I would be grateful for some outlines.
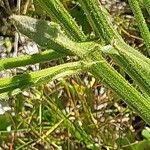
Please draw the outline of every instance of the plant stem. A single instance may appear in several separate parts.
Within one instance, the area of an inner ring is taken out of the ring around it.
[[[119,95],[120,95],[125,98],[127,98],[129,99],[127,103],[130,105],[133,103],[131,102],[130,102],[132,98],[133,97],[137,94],[139,96],[141,95],[135,90],[132,90],[135,88],[133,88],[128,84],[127,83],[113,68],[109,66],[99,54],[99,53],[96,54],[92,56],[94,57],[90,58],[94,61],[98,60],[96,61],[104,62],[99,64],[93,65],[95,67],[92,67],[92,74],[94,71],[94,75],[95,74],[106,82],[111,88],[118,93],[119,91]],[[118,37],[120,38],[117,32],[111,28],[107,22],[107,20],[105,23],[105,16],[98,16],[104,21],[102,25],[103,28],[105,28],[106,32],[103,34],[110,33],[106,35],[106,40],[110,41],[114,36],[114,33],[118,39]],[[126,84],[124,85],[126,85],[124,92],[122,92],[122,85]],[[142,104],[141,106],[138,102],[137,106],[141,109]],[[93,10],[98,11],[97,7],[95,7],[91,9],[95,9]],[[130,91],[135,91],[133,92],[131,92],[131,96],[129,92],[125,92],[129,90]],[[80,56],[82,59],[82,55],[81,57],[77,51],[76,55]],[[71,28],[71,25],[68,24],[69,28]],[[87,56],[88,61],[90,61],[89,57]],[[94,6],[98,6],[95,3]],[[120,84],[118,84],[118,81],[120,81]],[[136,100],[137,98],[137,97],[133,99]],[[89,2],[90,6],[93,6],[93,5],[91,5]],[[133,110],[136,110],[138,108],[134,107],[137,108]],[[68,32],[71,32],[68,30],[67,28]],[[94,56],[98,56],[97,58]],[[110,85],[114,85],[113,87]],[[90,2],[95,2],[93,1],[92,1]],[[98,29],[103,29],[101,28],[100,28]],[[116,81],[116,83],[113,82]],[[135,100],[134,104],[136,102]],[[56,4],[55,7],[57,6]],[[116,80],[111,80],[114,79]],[[63,13],[62,15],[64,15]],[[83,59],[85,59],[84,57]],[[133,93],[137,93],[135,94]],[[149,107],[148,109],[150,109]],[[146,118],[145,116],[144,118]],[[57,17],[58,19],[58,16]],[[141,97],[140,98],[141,100]]]
[[[47,50],[38,54],[28,55],[22,56],[15,58],[17,57],[9,58],[1,59],[0,62],[0,71],[1,71],[5,69],[11,69],[17,67],[33,64],[43,62],[52,60],[64,57],[67,55],[63,53],[57,53],[56,51],[52,50]]]
[[[118,53],[118,55],[116,56],[111,55],[113,54],[107,53],[111,56],[113,56],[112,58],[133,78],[139,86],[141,90],[145,93],[150,96],[150,77],[149,73],[150,67],[150,60],[143,55],[139,52],[125,43],[122,38],[114,28],[111,22],[110,23],[109,15],[104,9],[98,0],[79,0],[81,4],[81,6],[85,12],[87,17],[90,23],[92,21],[93,28],[98,31],[98,34],[103,36],[107,43],[111,44],[116,50]]]
[[[137,113],[144,120],[149,124],[150,124],[150,100],[143,97],[140,92],[139,92],[134,88],[119,74],[108,64],[105,62],[100,62],[99,64],[97,63],[94,64],[90,67],[90,71],[93,75],[99,79],[102,79],[102,81],[114,90],[117,94],[123,98],[122,100],[126,103],[127,103],[129,107]],[[98,60],[100,56],[99,56],[97,52],[95,52],[92,56],[91,54],[91,59],[96,60],[96,59]]]
[[[112,39],[115,38],[119,39],[119,38],[121,39],[120,35],[118,34],[116,30],[114,30],[114,28],[110,20],[109,15],[106,10],[102,7],[98,1],[99,0],[79,0],[80,3],[89,21],[89,22],[93,28],[101,38],[101,35],[107,44],[111,43]]]
[[[58,0],[33,0],[38,3],[39,3],[40,6],[46,11],[48,15],[52,16],[52,20],[53,19],[59,23],[64,29],[71,39],[78,41],[84,41],[86,40],[86,36],[85,35],[81,29],[77,24],[75,21],[63,6],[63,4]]]
[[[150,55],[150,33],[146,23],[140,7],[139,4],[138,0],[129,0],[129,3],[131,8],[133,12],[135,17],[138,24],[138,25],[141,35],[145,42],[145,44],[147,48],[147,51]],[[150,5],[150,2],[149,3]]]
[[[41,32],[41,28],[46,27],[50,30],[43,30],[45,31],[41,34],[42,38],[38,39],[41,44],[42,44],[45,35],[50,38],[45,39],[46,44],[44,46],[48,46],[49,48],[53,46],[57,49],[56,50],[60,49],[62,53],[66,49],[71,53],[75,54],[79,57],[85,61],[85,64],[93,62],[98,62],[91,65],[93,66],[89,66],[90,72],[94,74],[98,79],[101,79],[119,95],[120,95],[127,104],[139,115],[149,124],[150,124],[150,101],[142,96],[140,92],[139,92],[128,83],[117,71],[106,62],[98,51],[101,48],[94,43],[94,45],[88,45],[86,48],[86,42],[85,44],[77,43],[73,43],[75,42],[69,40],[59,29],[58,31],[58,25],[51,23],[51,26],[48,26],[48,23],[40,25],[41,22],[37,23],[37,21],[31,21],[34,19],[30,19],[26,17],[22,17],[22,19],[17,20],[22,26],[19,31],[23,31],[23,33],[32,38],[35,39],[34,33],[35,32]],[[94,4],[95,6],[88,10],[92,13],[96,13],[92,16],[99,14],[98,15],[99,21],[98,19],[96,20],[101,22],[104,27],[104,31],[101,33],[105,33],[104,38],[106,38],[107,42],[111,42],[113,41],[113,37],[119,41],[116,42],[122,43],[118,46],[121,46],[117,49],[123,56],[124,54],[127,58],[127,54],[124,52],[127,51],[123,48],[128,48],[115,30],[113,30],[112,26],[109,26],[109,24],[103,12],[93,12],[95,11],[92,9],[96,7],[95,3],[91,3],[97,1],[93,0],[87,0],[89,1],[81,0],[87,2],[91,2],[90,5]],[[39,28],[36,28],[37,24]],[[55,44],[51,45],[51,42]],[[23,20],[26,19],[25,23]],[[137,54],[141,57],[139,53]],[[45,78],[41,78],[44,79],[45,82]],[[31,30],[31,32],[28,31]],[[94,9],[97,10],[99,9]],[[32,27],[33,24],[33,29]],[[107,28],[108,25],[108,30]],[[43,38],[42,40],[40,39]]]

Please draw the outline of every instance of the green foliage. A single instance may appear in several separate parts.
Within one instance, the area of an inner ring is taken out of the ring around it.
[[[81,18],[76,19],[80,25],[83,25],[85,31],[89,28],[98,36],[99,40],[95,41],[88,39],[76,22],[59,0],[33,0],[36,4],[36,8],[40,7],[45,14],[51,17],[52,21],[39,20],[32,17],[12,15],[10,18],[19,31],[30,38],[38,44],[44,51],[39,54],[31,56],[23,56],[16,58],[11,58],[0,60],[0,70],[10,69],[16,67],[37,63],[44,62],[49,60],[58,59],[68,56],[77,56],[78,60],[37,71],[7,78],[0,79],[0,93],[1,99],[17,95],[16,114],[19,118],[19,113],[22,113],[23,102],[26,101],[20,93],[25,90],[35,86],[40,89],[34,91],[34,96],[36,97],[37,103],[31,112],[31,116],[37,116],[36,122],[29,122],[31,121],[30,117],[23,120],[19,123],[19,119],[16,120],[16,129],[21,130],[21,126],[28,128],[30,124],[36,124],[37,121],[40,125],[40,128],[35,128],[31,130],[35,133],[35,137],[40,137],[37,143],[43,140],[45,142],[49,142],[55,147],[59,149],[59,145],[51,135],[59,126],[63,126],[63,129],[69,130],[78,141],[82,141],[88,149],[100,149],[101,145],[97,146],[92,138],[93,134],[89,135],[90,127],[80,123],[80,118],[78,112],[75,107],[75,96],[79,98],[82,103],[85,114],[83,118],[90,124],[94,126],[95,131],[98,131],[91,109],[86,102],[77,93],[76,86],[70,85],[63,80],[61,83],[67,92],[70,99],[72,99],[72,105],[78,119],[79,120],[73,123],[69,120],[71,113],[62,113],[59,107],[63,108],[62,104],[59,100],[57,91],[50,97],[46,91],[51,89],[43,87],[43,83],[59,80],[63,78],[70,77],[75,74],[79,74],[85,72],[89,72],[96,78],[112,89],[117,95],[121,97],[124,102],[143,119],[149,126],[150,124],[150,60],[131,46],[127,45],[121,36],[113,26],[108,13],[99,2],[98,0],[79,0],[83,12],[80,14],[85,14],[91,27],[86,27],[83,22],[79,23]],[[138,24],[140,31],[148,52],[150,47],[150,41],[149,32],[140,8],[138,1],[134,0],[129,1]],[[117,139],[122,147],[134,149],[142,149],[144,144],[146,148],[149,147],[149,140],[145,140],[130,146],[130,142],[136,142],[130,132],[128,134],[130,141],[124,138]],[[138,87],[138,90],[132,85],[114,68],[106,60],[103,54],[109,55],[133,80]],[[44,118],[49,121],[48,127],[51,127],[42,134],[41,128],[47,128],[42,123],[42,109],[44,109]],[[25,145],[20,146],[20,149],[31,143],[35,144],[33,140],[28,139]],[[143,130],[143,136],[148,139],[149,134],[146,130]],[[44,103],[38,103],[42,100],[49,105],[44,107]],[[110,140],[108,145],[113,145]],[[149,7],[147,7],[147,11],[149,11]],[[30,99],[26,99],[32,103]],[[107,138],[103,141],[107,142]]]

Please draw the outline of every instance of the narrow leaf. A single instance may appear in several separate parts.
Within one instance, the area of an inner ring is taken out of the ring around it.
[[[45,82],[50,81],[57,79],[74,74],[76,74],[82,71],[91,64],[86,64],[79,61],[80,62],[76,62],[68,63],[60,65],[46,69],[45,69],[38,71],[24,74],[8,78],[1,78],[0,81],[0,93],[4,93],[0,95],[0,98],[5,98],[3,97],[14,95],[22,91],[23,90],[32,86],[38,85]]]
[[[38,54],[29,55],[19,56],[17,58],[13,57],[15,58],[9,58],[1,59],[0,62],[0,71],[6,69],[11,69],[17,67],[33,64],[43,62],[52,60],[64,57],[67,55],[63,53],[59,53],[51,49],[49,50],[45,50],[45,51]]]
[[[60,53],[69,54],[76,54],[80,57],[83,57],[89,48],[90,49],[96,44],[92,42],[86,42],[81,44],[73,41],[67,37],[67,36],[65,33],[57,23],[41,20],[35,19],[30,17],[18,15],[14,15],[10,17],[14,22],[20,32],[32,39],[40,46],[44,48],[51,49],[53,49]],[[84,50],[83,48],[84,46]]]

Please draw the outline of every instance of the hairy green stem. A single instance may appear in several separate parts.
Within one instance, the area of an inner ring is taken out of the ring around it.
[[[79,0],[80,3],[89,21],[89,22],[93,28],[97,33],[100,37],[102,36],[106,43],[111,43],[112,39],[115,38],[119,39],[119,38],[121,39],[120,35],[118,34],[116,30],[113,29],[113,26],[110,20],[109,15],[105,9],[101,6],[98,0]]]
[[[150,96],[150,67],[148,63],[143,59],[139,59],[136,55],[134,55],[130,52],[127,51],[125,55],[120,49],[119,42],[117,42],[113,44],[115,45],[113,46],[109,45],[102,48],[101,47],[101,51],[109,55],[116,63],[122,67],[122,66],[126,66],[122,68],[132,77],[132,78],[139,86],[143,93],[144,94],[148,96]],[[120,51],[122,52],[117,52]],[[133,67],[134,65],[134,69]]]
[[[74,40],[79,41],[84,41],[86,40],[86,36],[85,35],[81,29],[77,24],[75,21],[63,6],[63,4],[58,0],[34,0],[36,4],[37,2],[42,8],[42,9],[46,11],[48,15],[52,16],[52,20],[53,19],[59,23],[60,25],[64,27],[64,29],[69,36],[70,37]]]
[[[113,69],[110,65],[105,62],[102,62],[102,60],[99,64],[97,63],[93,64],[91,68],[90,66],[90,71],[93,75],[99,79],[102,79],[102,81],[114,90],[118,95],[122,97],[124,102],[128,104],[128,106],[132,109],[140,116],[149,124],[150,124],[150,100],[145,98],[134,88],[128,83],[127,83],[125,79]],[[100,58],[97,52],[96,52],[91,55],[91,59],[95,60]]]
[[[55,48],[58,51],[65,52],[65,49],[66,50],[75,54],[81,58],[85,61],[87,61],[84,63],[97,62],[91,65],[93,66],[89,66],[90,72],[94,74],[98,79],[102,79],[105,83],[113,89],[117,94],[121,96],[126,103],[135,111],[149,124],[150,124],[150,101],[142,96],[138,91],[134,88],[113,68],[107,63],[99,53],[98,51],[100,48],[98,45],[94,44],[95,45],[89,44],[86,48],[86,43],[75,43],[71,41],[59,30],[59,26],[55,24],[51,23],[48,27],[48,23],[45,23],[41,25],[35,20],[30,19],[25,17],[22,17],[22,19],[16,20],[17,25],[18,25],[21,32],[39,42],[42,46]],[[124,55],[125,51],[124,46],[126,47],[125,43],[123,46],[123,40],[119,39],[119,35],[115,32],[111,26],[110,25],[108,29],[106,29],[105,33],[107,33],[106,38],[109,42],[113,41],[113,37],[118,40],[121,44],[119,45],[123,49],[117,48],[118,52]],[[41,27],[43,30],[43,25],[48,28],[47,29],[47,30],[42,31],[41,35],[42,37],[41,42],[39,39],[37,40],[37,32],[41,32]],[[104,14],[100,19],[102,20],[103,26],[108,24],[107,20]],[[43,38],[46,38],[47,42],[43,43]],[[88,11],[94,12],[94,10],[90,10]],[[116,43],[116,41],[114,41],[114,46]],[[19,23],[22,24],[20,27]],[[92,49],[90,50],[88,52],[88,49]],[[25,22],[23,21],[25,18]],[[36,28],[37,26],[38,24],[38,28]],[[106,27],[104,27],[104,31]],[[127,53],[125,56],[127,57]],[[112,35],[115,34],[114,36]]]
[[[138,24],[138,25],[141,35],[145,42],[145,44],[147,48],[147,51],[150,55],[150,33],[146,23],[140,7],[139,4],[138,0],[129,0],[129,3],[131,8],[133,12],[135,17]]]
[[[98,0],[79,0],[83,9],[85,12],[90,23],[92,21],[93,28],[98,31],[98,34],[103,36],[107,43],[111,44],[116,49],[119,54],[117,57],[112,57],[116,62],[117,63],[134,79],[139,86],[141,90],[145,93],[150,96],[150,71],[149,73],[150,67],[150,60],[143,55],[139,52],[125,43],[122,38],[114,28],[109,18],[109,14],[107,13],[99,2]],[[124,61],[124,58],[126,58],[126,61]]]
[[[103,79],[106,84],[108,85],[122,97],[123,97],[125,102],[135,111],[148,123],[150,124],[150,114],[149,110],[150,110],[149,104],[150,106],[150,101],[146,99],[138,92],[126,82],[126,80],[121,76],[111,67],[104,60],[100,54],[98,58],[98,54],[100,53],[97,53],[90,58],[87,56],[88,61],[96,60],[101,62],[104,61],[103,63],[93,65],[93,67],[91,67],[91,73],[92,73],[98,77],[99,79]],[[97,8],[99,6],[98,5],[97,1],[93,0],[82,0],[80,1],[83,7],[84,7],[82,2],[84,1],[85,3],[89,4],[89,7],[92,6],[93,6],[90,10],[88,7],[87,12],[91,12],[86,16],[92,16],[92,13],[94,18],[95,19],[91,18],[91,20],[92,20],[96,19],[97,20],[93,23],[96,24],[96,23],[98,24],[94,26],[100,25],[97,29],[97,31],[101,31],[98,33],[103,34],[103,35],[107,42],[112,42],[113,38],[117,39],[122,43],[121,47],[127,46],[126,45],[122,39],[116,31],[117,30],[114,30],[112,25],[110,25],[110,20],[109,22],[107,17],[106,19],[106,13],[102,7],[101,6],[101,11],[100,13],[96,13],[94,12],[99,12]],[[85,7],[84,10],[86,11]],[[139,52],[138,55],[140,55]],[[98,14],[98,18],[97,16]]]

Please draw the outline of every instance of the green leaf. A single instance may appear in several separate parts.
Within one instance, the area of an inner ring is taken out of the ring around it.
[[[52,81],[53,80],[58,79],[71,75],[79,73],[87,68],[95,62],[87,63],[85,63],[80,61],[78,62],[73,62],[60,65],[46,69],[41,70],[39,71],[28,73],[27,73],[20,75],[8,78],[1,78],[0,81],[0,94],[0,98],[4,98],[10,96],[15,95],[19,93],[23,90],[32,86],[38,85],[42,83],[44,83],[48,81]]]
[[[35,19],[30,17],[18,15],[14,15],[10,17],[14,22],[15,25],[19,31],[33,40],[40,46],[43,48],[47,49],[51,49],[55,50],[59,53],[66,54],[66,55],[71,54],[69,55],[75,54],[79,56],[80,57],[85,57],[82,55],[84,55],[96,45],[96,43],[91,42],[79,43],[72,41],[65,33],[61,28],[59,24],[52,22],[41,20]]]
[[[17,67],[33,64],[43,62],[52,60],[61,58],[66,56],[67,55],[63,53],[59,53],[51,49],[47,50],[45,50],[45,51],[38,54],[29,55],[19,56],[16,58],[16,57],[1,59],[0,62],[0,71],[4,70],[5,69],[11,69]]]

